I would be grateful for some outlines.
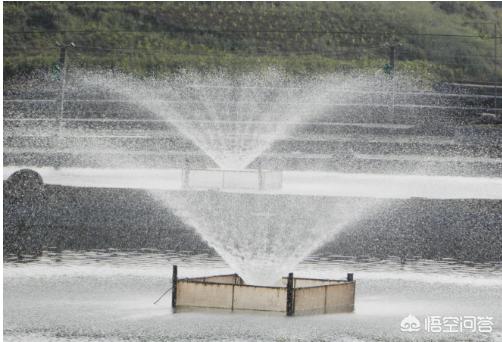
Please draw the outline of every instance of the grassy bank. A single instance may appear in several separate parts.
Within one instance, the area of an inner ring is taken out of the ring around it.
[[[389,61],[390,45],[396,45],[397,69],[412,71],[428,78],[493,80],[494,24],[500,16],[498,4],[471,2],[454,3],[444,2],[399,3],[373,2],[267,3],[141,2],[64,2],[9,2],[4,4],[4,74],[6,78],[40,69],[49,69],[58,62],[59,49],[55,46],[56,42],[74,42],[77,47],[68,51],[72,65],[87,68],[101,67],[139,74],[168,73],[184,68],[204,70],[219,68],[242,71],[273,65],[294,73],[319,73],[344,70],[361,69],[382,70]]]

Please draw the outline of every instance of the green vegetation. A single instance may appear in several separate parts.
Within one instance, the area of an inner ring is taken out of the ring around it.
[[[397,45],[396,68],[430,78],[493,81],[494,63],[494,24],[502,14],[498,3],[466,2],[311,2],[238,2],[63,2],[5,2],[4,7],[4,78],[40,69],[50,69],[58,61],[59,51],[55,42],[74,42],[76,47],[68,51],[71,67],[96,68],[110,68],[142,75],[177,71],[181,68],[193,68],[203,70],[223,68],[235,71],[243,71],[273,65],[293,73],[314,73],[358,69],[382,70],[389,57],[390,45]]]

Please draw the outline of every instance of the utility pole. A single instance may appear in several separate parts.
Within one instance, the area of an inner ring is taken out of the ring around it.
[[[390,49],[389,62],[391,70],[392,93],[392,116],[396,115],[395,114],[395,80],[394,76],[395,72],[395,66],[396,48],[394,44],[391,44]]]
[[[66,71],[67,67],[66,62],[67,52],[67,48],[74,47],[76,46],[73,42],[66,44],[62,44],[56,41],[56,45],[60,48],[59,64],[60,74],[60,87],[59,110],[59,114],[57,118],[57,136],[60,137],[62,132],[62,125],[64,117],[64,97],[66,78]]]
[[[73,42],[67,44],[56,42],[56,46],[60,48],[59,64],[58,65],[59,69],[60,85],[59,110],[56,121],[57,125],[56,138],[56,143],[59,149],[63,148],[62,132],[62,128],[64,117],[64,97],[66,77],[66,56],[67,48],[76,46]],[[57,156],[54,162],[56,169],[60,167],[61,161]]]
[[[389,47],[388,63],[386,64],[385,69],[386,73],[387,73],[392,76],[394,75],[396,63],[397,49],[398,46],[400,45],[399,42],[396,38],[392,38],[390,42],[386,43],[385,45]]]
[[[397,47],[399,43],[395,37],[387,44],[386,44],[389,48],[389,59],[388,64],[384,67],[384,71],[390,76],[391,80],[391,101],[392,99],[391,112],[393,117],[395,113],[395,88],[396,88],[394,76],[395,74],[395,68],[397,51]]]
[[[394,72],[395,64],[396,50],[396,46],[393,44],[390,45],[389,56],[389,63],[390,69],[392,73]]]
[[[494,69],[493,74],[494,72],[493,78],[494,76],[494,113],[496,113],[497,105],[498,87],[497,66],[497,22],[495,22],[494,25],[493,40],[494,38]]]

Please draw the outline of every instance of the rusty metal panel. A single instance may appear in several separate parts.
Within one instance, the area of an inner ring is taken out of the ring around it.
[[[265,311],[286,312],[286,289],[284,288],[244,286],[235,286],[234,293],[234,309],[245,310],[260,310]]]
[[[320,287],[295,289],[295,297],[294,301],[295,307],[295,313],[299,314],[308,312],[311,313],[317,312],[318,313],[324,313],[326,304],[325,297],[326,299],[326,286],[322,286]]]
[[[177,307],[181,307],[185,306],[192,307],[218,308],[225,309],[232,309],[232,289],[234,285],[220,284],[198,282],[178,281],[177,288]]]
[[[341,312],[352,312],[354,308],[355,282],[348,283],[344,283],[336,285],[331,285],[327,287],[326,308],[326,312],[330,313]]]

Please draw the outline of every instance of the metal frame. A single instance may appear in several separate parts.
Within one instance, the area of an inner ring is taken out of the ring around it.
[[[219,286],[223,285],[228,286],[232,286],[231,291],[231,303],[228,307],[224,308],[219,307],[218,309],[227,309],[234,312],[235,293],[236,287],[243,288],[269,289],[276,291],[278,290],[286,292],[286,302],[283,310],[272,310],[265,307],[259,309],[239,308],[239,310],[268,311],[284,312],[288,316],[294,316],[296,307],[295,303],[296,291],[314,289],[324,288],[324,307],[321,313],[328,313],[327,306],[327,295],[328,289],[343,285],[352,284],[354,289],[351,303],[347,305],[352,310],[345,310],[342,312],[352,311],[354,306],[355,298],[355,282],[352,273],[347,274],[347,280],[304,278],[295,278],[293,273],[289,273],[288,277],[284,277],[283,280],[288,280],[286,286],[267,286],[251,285],[245,284],[242,278],[236,273],[232,274],[216,275],[204,277],[182,278],[178,278],[177,267],[176,265],[173,266],[172,307],[174,313],[179,308],[178,301],[180,295],[183,296],[183,294],[178,293],[178,283],[204,284],[206,286]],[[318,284],[310,286],[304,286],[296,287],[296,280],[307,280],[321,282],[331,282],[328,284]],[[220,278],[223,277],[230,277],[234,278],[230,282],[212,281],[211,278]],[[201,305],[197,306],[188,305],[183,307],[206,309],[213,309],[214,307]],[[301,313],[309,313],[309,310],[300,312]],[[319,312],[319,310],[312,310],[312,312]]]

